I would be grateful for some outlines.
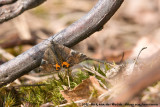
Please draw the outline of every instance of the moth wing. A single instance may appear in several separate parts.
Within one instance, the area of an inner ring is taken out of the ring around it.
[[[83,54],[74,50],[71,50],[70,55],[69,59],[68,57],[68,62],[70,65],[71,66],[72,66],[79,63],[84,61],[90,59],[90,58]]]
[[[89,59],[87,56],[81,53],[71,49],[63,45],[58,44],[54,42],[52,42],[48,47],[44,54],[43,61],[42,60],[42,65],[41,65],[44,69],[45,70],[47,71],[45,72],[51,72],[56,71],[55,65],[58,64],[61,66],[64,61],[68,63],[69,63],[70,67],[83,61]],[[43,63],[44,62],[46,63]]]
[[[57,63],[56,59],[57,60],[55,55],[51,48],[50,47],[49,45],[48,47],[44,53],[43,58],[41,63],[41,67],[43,71],[48,73],[53,72],[55,72],[56,71],[55,66],[56,62]]]
[[[59,60],[59,62],[61,62],[62,64],[62,62],[67,60],[70,55],[70,53],[71,49],[63,45],[59,44],[53,42],[51,48],[51,49],[55,51]]]
[[[79,52],[69,48],[63,45],[57,44],[53,42],[52,45],[53,43],[52,48],[54,48],[55,49],[57,53],[59,53],[63,60],[64,61],[68,62],[70,65],[70,67],[81,62],[88,59],[91,59],[89,58],[85,55]]]

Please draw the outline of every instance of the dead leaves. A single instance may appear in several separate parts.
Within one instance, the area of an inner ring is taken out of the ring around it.
[[[87,79],[82,81],[82,83],[80,84],[72,90],[67,90],[61,91],[61,93],[65,99],[69,102],[80,100],[84,99],[91,100],[88,102],[98,101],[97,98],[99,96],[108,90],[103,89],[100,85],[98,81],[94,76],[89,76],[91,77]]]

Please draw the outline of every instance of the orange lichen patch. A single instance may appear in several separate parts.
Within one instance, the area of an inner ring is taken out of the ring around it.
[[[71,65],[69,63],[65,62],[63,62],[62,65],[62,67],[67,67],[67,68]]]
[[[56,70],[60,70],[60,65],[56,64]]]

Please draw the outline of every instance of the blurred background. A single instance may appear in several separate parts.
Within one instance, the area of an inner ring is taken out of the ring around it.
[[[101,31],[95,33],[91,36],[85,40],[81,42],[72,48],[87,55],[88,56],[94,58],[112,61],[119,62],[122,57],[122,53],[124,52],[124,60],[136,57],[141,48],[145,46],[150,47],[144,53],[141,57],[148,57],[153,54],[159,49],[160,45],[160,15],[159,17],[160,11],[160,0],[125,0],[120,8],[104,27]],[[36,8],[30,10],[25,12],[21,15],[11,20],[0,25],[0,45],[1,63],[11,59],[29,49],[33,46],[62,30],[83,16],[95,5],[98,0],[47,0],[46,2]],[[3,52],[9,53],[4,55]]]
[[[148,47],[141,53],[140,58],[146,58],[150,57],[156,53],[160,48],[160,0],[124,0],[124,2],[122,5],[112,18],[107,22],[102,30],[93,34],[88,38],[84,40],[72,48],[87,55],[87,56],[98,59],[111,61],[118,62],[122,59],[122,54],[124,53],[124,60],[136,58],[138,54],[143,47]],[[23,13],[19,16],[15,18],[0,25],[0,64],[12,59],[18,55],[24,52],[42,41],[66,28],[71,24],[79,19],[90,11],[92,7],[96,4],[98,0],[47,0],[46,2],[39,6],[33,9],[27,11]],[[28,99],[31,103],[34,99],[36,103],[43,104],[43,100],[39,99],[39,93],[43,96],[49,95],[48,96],[50,100],[50,95],[53,96],[53,101],[58,102],[58,104],[64,103],[62,99],[57,95],[60,89],[55,87],[57,86],[57,81],[54,83],[49,82],[48,89],[52,86],[53,90],[49,91],[45,89],[44,94],[39,87],[31,89],[24,88],[21,92],[25,94],[17,99],[22,99],[20,98]],[[139,96],[132,100],[133,101],[148,103],[159,102],[160,96],[159,92],[160,88],[160,82],[157,82],[157,84],[154,84],[141,93]],[[48,78],[54,78],[50,75],[44,78],[33,73],[32,75],[25,75],[19,79],[15,80],[14,82],[19,85],[26,83],[29,84],[42,81]],[[82,74],[75,79],[76,80],[84,79]],[[28,97],[32,91],[34,96]],[[2,97],[4,92],[0,90]],[[48,98],[44,98],[46,104]],[[5,100],[9,97],[4,97]],[[139,63],[142,65],[145,63]],[[124,79],[126,82],[126,76]],[[121,88],[125,88],[122,85]],[[0,98],[0,104],[2,101]],[[29,104],[27,100],[26,104]],[[37,91],[38,95],[35,94]],[[155,64],[157,62],[154,60]],[[120,82],[118,79],[116,81]],[[24,98],[24,95],[27,97]],[[154,64],[153,62],[151,66]],[[7,89],[6,93],[8,93]],[[132,64],[128,65],[131,66]],[[46,88],[47,86],[43,87]],[[7,101],[11,102],[10,100]]]

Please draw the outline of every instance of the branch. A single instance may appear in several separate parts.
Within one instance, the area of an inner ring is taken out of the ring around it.
[[[19,15],[25,11],[29,9],[33,8],[41,4],[45,1],[47,0],[0,0],[0,23],[2,23],[11,19]]]
[[[6,84],[11,82],[23,75],[27,73],[37,67],[40,66],[41,60],[43,56],[44,52],[46,48],[50,42],[52,40],[60,44],[70,47],[74,45],[88,37],[93,33],[101,29],[103,26],[112,16],[120,6],[122,4],[123,0],[99,0],[98,2],[92,9],[89,13],[76,22],[71,25],[67,28],[58,33],[39,44],[35,46],[27,51],[18,56],[12,60],[9,61],[0,66],[0,87],[1,87]]]

